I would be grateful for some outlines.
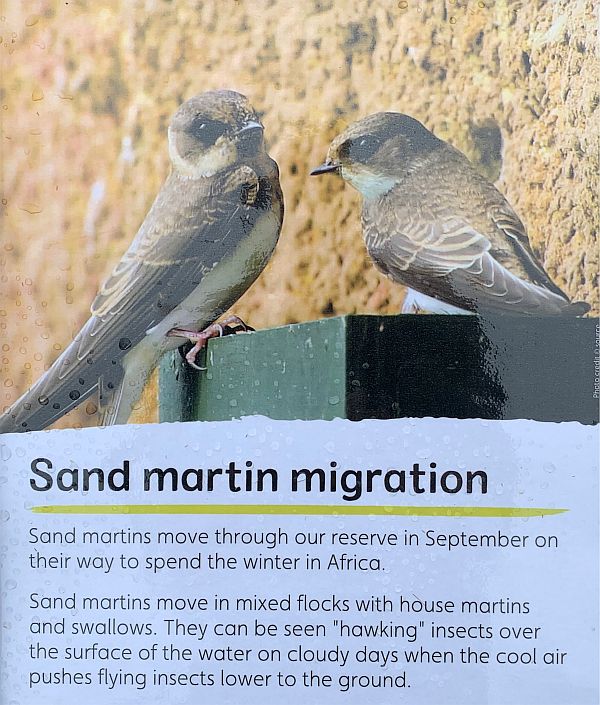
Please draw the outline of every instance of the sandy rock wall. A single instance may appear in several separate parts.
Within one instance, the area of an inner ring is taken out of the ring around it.
[[[382,279],[368,261],[360,235],[358,194],[336,177],[308,178],[308,171],[323,160],[329,142],[348,122],[385,108],[409,113],[466,153],[504,192],[526,224],[534,249],[554,279],[572,296],[591,302],[597,314],[598,244],[598,86],[595,21],[592,1],[430,0],[426,1],[320,0],[219,0],[205,1],[130,0],[114,1],[10,2],[0,23],[2,70],[2,199],[0,324],[2,336],[0,407],[10,404],[48,366],[84,322],[97,286],[130,242],[168,170],[165,131],[170,116],[182,100],[202,90],[227,86],[247,94],[263,115],[270,152],[279,163],[286,202],[286,217],[278,251],[263,276],[234,308],[257,328],[351,312],[398,312],[404,291]],[[95,424],[94,405],[69,416],[68,425]],[[156,398],[152,389],[145,396],[136,420],[152,419]]]

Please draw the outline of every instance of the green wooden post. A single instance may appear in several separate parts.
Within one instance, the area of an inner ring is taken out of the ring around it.
[[[281,419],[328,419],[345,416],[346,381],[344,372],[346,349],[347,318],[335,318],[210,340],[206,353],[197,362],[208,369],[204,372],[193,371],[193,382],[190,381],[189,367],[177,350],[164,358],[160,371],[160,421],[200,419],[207,420],[221,420],[259,413]]]
[[[259,413],[276,419],[347,419],[441,416],[461,418],[525,418],[549,421],[577,420],[589,424],[598,422],[598,399],[594,397],[594,354],[597,319],[561,319],[505,316],[484,320],[474,316],[358,316],[332,318],[211,340],[199,363],[208,369],[199,373],[187,365],[177,350],[164,358],[160,372],[160,421],[223,420]]]

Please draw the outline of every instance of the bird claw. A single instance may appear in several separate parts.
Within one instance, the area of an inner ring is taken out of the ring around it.
[[[207,367],[200,367],[195,361],[198,354],[206,345],[209,339],[242,332],[254,331],[254,329],[247,325],[243,320],[236,316],[231,316],[218,323],[213,323],[203,330],[198,332],[175,328],[172,329],[167,332],[167,337],[182,337],[194,343],[194,346],[186,353],[185,358],[188,364],[198,371],[206,371]],[[235,324],[234,328],[231,324]]]
[[[186,354],[186,360],[189,365],[196,370],[202,372],[207,370],[209,368],[205,367],[202,367],[198,365],[193,361],[188,359]]]

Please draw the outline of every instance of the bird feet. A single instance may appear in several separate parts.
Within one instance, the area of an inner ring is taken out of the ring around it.
[[[187,362],[194,368],[201,371],[206,370],[195,363],[198,354],[206,345],[208,340],[212,338],[242,332],[254,331],[254,329],[249,326],[241,319],[237,316],[233,315],[228,317],[219,323],[213,323],[203,330],[198,332],[175,328],[168,331],[167,337],[182,337],[194,343],[193,347],[186,353],[185,357]]]

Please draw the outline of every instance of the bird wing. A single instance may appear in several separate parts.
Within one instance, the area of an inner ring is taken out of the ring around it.
[[[429,205],[421,200],[405,204],[401,187],[397,186],[374,204],[365,204],[363,211],[363,225],[367,247],[378,267],[392,278],[416,290],[468,310],[488,309],[540,314],[561,313],[569,304],[568,299],[552,282],[533,256],[522,223],[506,202],[480,212],[472,219],[464,215],[467,209],[457,208],[458,214],[436,202]]]
[[[252,229],[260,213],[245,201],[245,192],[260,181],[251,167],[240,167],[224,177],[207,180],[187,181],[172,176],[161,190],[138,235],[127,252],[102,287],[91,307],[92,314],[100,323],[89,336],[96,341],[105,334],[106,325],[110,333],[115,318],[121,318],[130,329],[133,323],[140,336],[161,320],[192,292],[205,274],[214,268]]]
[[[532,282],[549,290],[564,298],[567,298],[563,291],[553,282],[533,254],[523,223],[502,196],[502,202],[488,209],[489,216],[496,229],[506,236],[507,240],[512,247],[512,251],[525,269]]]
[[[271,207],[271,199],[280,197],[276,173],[259,178],[254,170],[246,165],[210,179],[186,180],[173,173],[167,179],[130,247],[104,284],[92,305],[92,315],[73,341],[46,373],[8,412],[0,428],[2,432],[42,429],[85,399],[100,385],[105,389],[114,389],[120,384],[123,374],[121,360],[145,335],[147,331],[159,322],[191,293],[205,276],[247,236],[264,210]]]
[[[247,201],[247,191],[260,183],[256,173],[249,167],[244,166],[219,178],[193,181],[186,181],[172,175],[161,190],[131,246],[103,285],[91,307],[92,317],[83,330],[78,343],[77,358],[82,359],[88,356],[105,354],[109,345],[112,350],[134,346],[154,326],[176,307],[200,284],[201,280],[249,234],[261,212]]]

